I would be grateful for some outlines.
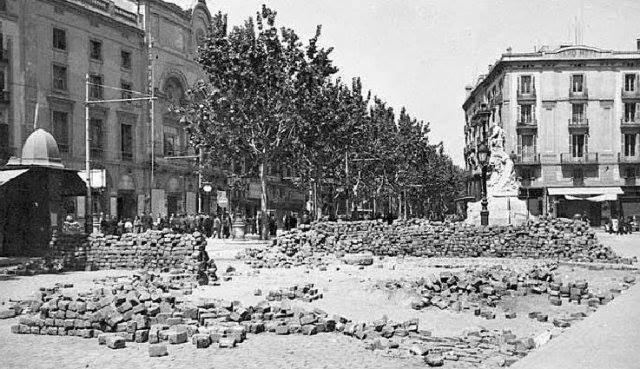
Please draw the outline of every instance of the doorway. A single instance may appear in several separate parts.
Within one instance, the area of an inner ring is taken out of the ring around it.
[[[135,194],[133,191],[119,191],[117,199],[117,213],[121,219],[129,219],[133,220],[137,214],[137,202]]]

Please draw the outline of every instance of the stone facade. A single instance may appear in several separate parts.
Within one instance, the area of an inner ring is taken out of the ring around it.
[[[4,73],[4,86],[0,85],[0,163],[19,152],[24,141],[36,126],[48,130],[57,140],[65,167],[85,171],[85,115],[86,75],[89,74],[91,100],[110,100],[128,98],[158,97],[152,105],[149,101],[95,103],[90,105],[90,167],[96,172],[92,179],[94,224],[100,213],[129,219],[147,210],[158,216],[198,211],[198,170],[195,151],[172,108],[185,103],[185,91],[204,76],[195,59],[198,44],[206,35],[212,17],[204,0],[196,1],[192,9],[185,10],[176,5],[160,0],[39,0],[25,2],[6,0],[6,10],[0,8],[0,31],[3,43],[0,59],[0,71]],[[226,190],[230,200],[227,208],[239,208],[250,191],[248,182],[242,186],[242,193],[233,198],[227,179],[221,171],[205,170],[204,181],[211,182],[213,192],[202,194],[202,212],[217,212],[216,190]],[[81,219],[85,217],[86,203],[84,196],[67,200],[66,211]],[[289,195],[275,201],[274,209],[289,209]],[[270,187],[287,187],[287,195],[295,191],[297,200],[300,194],[278,178]],[[303,199],[295,204],[302,210]],[[249,217],[253,211],[244,210]]]
[[[525,218],[529,218],[549,213],[569,217],[577,213],[587,215],[596,226],[612,217],[640,215],[640,181],[636,179],[640,168],[640,124],[639,107],[640,51],[608,51],[586,46],[564,46],[554,50],[543,48],[533,53],[506,53],[490,68],[487,75],[480,76],[475,86],[467,88],[468,95],[463,106],[465,113],[465,152],[466,166],[471,175],[468,187],[469,194],[479,199],[481,192],[480,171],[475,158],[479,143],[488,142],[493,132],[498,129],[504,132],[504,150],[514,163],[514,175],[518,182],[520,200],[526,200]]]

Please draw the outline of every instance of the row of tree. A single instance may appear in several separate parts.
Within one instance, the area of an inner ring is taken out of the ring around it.
[[[207,77],[188,92],[189,104],[180,109],[193,145],[206,153],[213,166],[226,167],[239,162],[247,163],[248,175],[259,175],[262,189],[262,214],[267,211],[266,170],[268,165],[281,164],[295,170],[298,185],[315,189],[316,208],[319,214],[330,203],[346,197],[353,205],[364,199],[386,199],[387,206],[396,202],[396,212],[406,213],[409,206],[444,204],[457,195],[461,185],[461,172],[444,153],[442,144],[431,144],[428,139],[429,125],[409,116],[403,107],[398,115],[381,99],[363,91],[360,79],[355,77],[349,85],[335,77],[338,70],[330,58],[332,49],[318,46],[321,27],[307,43],[303,43],[292,29],[276,27],[276,12],[263,6],[254,19],[250,18],[242,25],[229,30],[226,16],[220,13],[215,15],[208,35],[199,49],[197,60]]]

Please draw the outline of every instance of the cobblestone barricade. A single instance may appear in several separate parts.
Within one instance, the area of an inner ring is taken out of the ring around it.
[[[164,231],[149,231],[137,234],[129,233],[121,236],[97,234],[93,234],[89,236],[74,234],[54,234],[50,243],[50,258],[61,264],[65,269],[78,270],[128,269],[162,270],[179,269],[196,274],[198,265],[198,251],[201,246],[206,246],[206,239],[199,231],[192,234],[176,234],[164,229]]]
[[[424,220],[397,221],[390,225],[381,221],[337,222],[321,222],[310,225],[303,225],[276,238],[270,248],[263,250],[247,250],[246,254],[253,267],[273,267],[302,264],[316,254],[321,253],[337,255],[365,252],[380,256],[459,257],[496,257],[546,259],[581,262],[601,262],[630,264],[632,260],[619,257],[611,249],[601,244],[587,223],[575,220],[549,218],[529,222],[521,226],[495,226],[481,227],[460,223],[431,222]]]

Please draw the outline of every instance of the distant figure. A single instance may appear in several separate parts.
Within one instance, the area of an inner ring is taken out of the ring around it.
[[[129,218],[127,218],[124,223],[124,227],[125,233],[132,233],[133,231],[133,224]]]
[[[142,231],[142,222],[139,216],[136,216],[134,220],[133,225],[134,233],[141,233]]]
[[[221,238],[221,230],[222,224],[219,216],[217,214],[213,221],[213,228],[215,233],[215,237],[219,239]]]

